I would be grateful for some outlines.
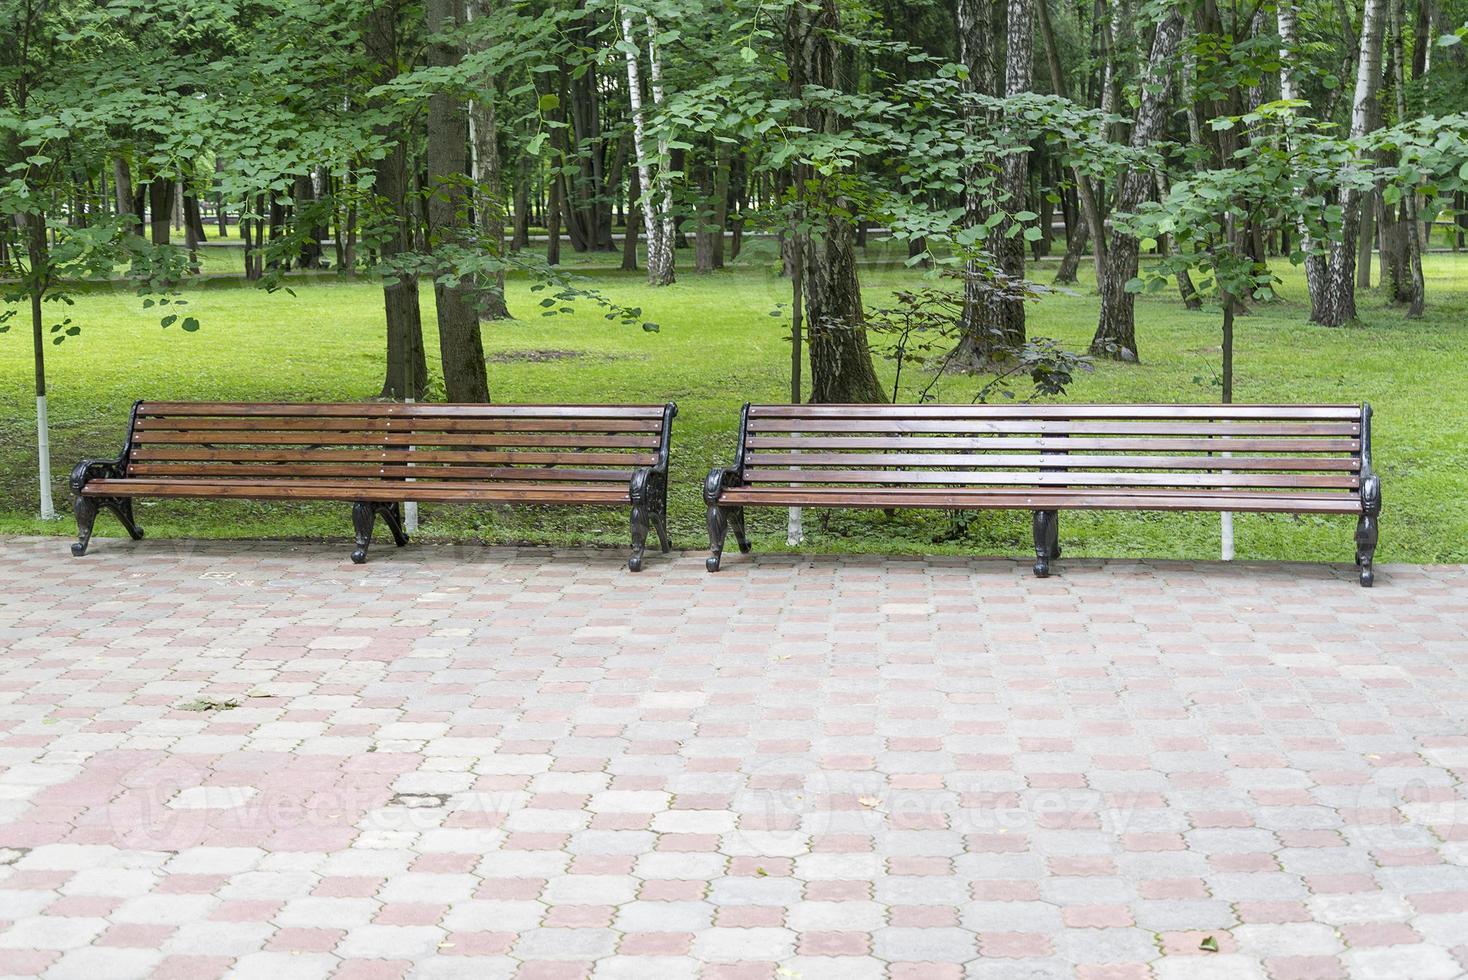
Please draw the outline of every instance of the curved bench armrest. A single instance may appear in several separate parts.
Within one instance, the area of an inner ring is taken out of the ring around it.
[[[712,506],[717,504],[724,490],[731,487],[741,486],[743,481],[738,471],[732,468],[716,467],[709,472],[704,484],[704,497],[705,503]]]
[[[107,460],[101,459],[85,459],[76,464],[72,471],[69,482],[71,490],[75,493],[80,493],[88,482],[93,479],[122,478],[125,474],[125,458]]]

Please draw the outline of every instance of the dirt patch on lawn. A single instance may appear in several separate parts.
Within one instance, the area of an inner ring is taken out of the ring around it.
[[[581,359],[608,360],[619,359],[612,355],[561,349],[531,349],[526,350],[500,351],[487,356],[486,361],[490,363],[511,363],[518,362],[543,363]]]

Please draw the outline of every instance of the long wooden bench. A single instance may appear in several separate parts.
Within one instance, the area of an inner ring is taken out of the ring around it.
[[[382,518],[398,546],[405,545],[401,502],[631,506],[632,571],[641,568],[649,525],[655,526],[663,552],[670,550],[666,521],[668,449],[676,405],[529,405],[361,403],[295,404],[140,402],[134,405],[124,449],[116,459],[82,461],[70,476],[79,538],[71,552],[85,555],[99,509],[112,511],[135,540],[142,537],[131,502],[138,497],[350,501],[355,533],[354,562],[364,563],[377,518]]]
[[[732,528],[741,551],[749,552],[743,510],[751,506],[864,508],[1013,509],[1033,511],[1034,574],[1044,577],[1059,555],[1058,512],[1063,509],[1337,514],[1357,516],[1356,561],[1362,586],[1371,586],[1381,504],[1380,480],[1371,470],[1370,405],[745,405],[733,466],[713,469],[704,486],[711,551],[706,567],[717,572],[727,531]]]

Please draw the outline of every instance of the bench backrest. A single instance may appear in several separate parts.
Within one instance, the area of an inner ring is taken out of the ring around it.
[[[1215,490],[1359,493],[1363,456],[1369,466],[1369,405],[924,405],[745,405],[736,465],[746,485],[944,488],[1066,488],[1102,493],[1154,488]]]
[[[519,483],[629,481],[634,467],[666,465],[674,405],[538,405],[351,403],[295,404],[138,402],[134,410],[126,456],[128,476],[156,479],[284,478],[322,481],[408,479]]]

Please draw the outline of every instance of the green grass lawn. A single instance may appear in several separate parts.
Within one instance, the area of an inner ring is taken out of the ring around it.
[[[706,541],[699,483],[710,466],[730,459],[739,404],[746,400],[784,401],[790,384],[786,321],[769,314],[788,298],[789,283],[773,274],[773,244],[753,241],[734,269],[653,290],[637,275],[612,271],[620,256],[565,256],[600,291],[662,325],[658,334],[606,322],[588,303],[572,315],[541,318],[526,281],[511,281],[508,302],[525,320],[484,325],[491,391],[496,401],[678,401],[670,517],[676,545],[701,548]],[[193,334],[158,327],[158,313],[119,285],[88,288],[66,312],[83,332],[48,352],[57,501],[66,503],[65,477],[75,459],[117,453],[134,399],[359,400],[375,396],[382,385],[383,324],[380,286],[323,273],[273,295],[222,277],[186,294],[204,328]],[[1371,401],[1376,409],[1374,449],[1385,495],[1380,561],[1468,561],[1468,390],[1468,258],[1436,253],[1427,259],[1428,317],[1411,322],[1374,292],[1361,295],[1362,326],[1336,330],[1307,325],[1301,276],[1289,270],[1281,301],[1260,306],[1237,325],[1237,401]],[[1075,401],[1205,402],[1218,400],[1219,312],[1189,313],[1169,294],[1138,300],[1139,365],[1102,364],[1078,381],[1066,398]],[[982,514],[959,533],[942,512],[808,512],[807,550],[1025,555],[1031,548],[1028,514]],[[343,556],[351,525],[347,505],[142,500],[139,517],[152,537],[244,537],[330,539]],[[72,521],[36,521],[34,428],[29,331],[17,328],[0,337],[0,532],[71,534]],[[627,539],[625,512],[446,506],[424,508],[423,539],[463,541],[619,544]],[[1217,557],[1217,515],[1063,514],[1060,533],[1067,556]],[[1239,557],[1349,561],[1353,521],[1347,518],[1243,515],[1236,520]],[[1094,327],[1097,302],[1089,278],[1072,292],[1049,295],[1030,308],[1031,331],[1082,350]],[[861,273],[869,304],[918,276],[874,247]],[[784,549],[784,512],[751,512],[751,529],[761,550]],[[945,400],[968,401],[983,378],[946,377],[939,388]],[[204,249],[208,271],[227,273],[239,269],[239,248]],[[430,356],[436,350],[431,291],[422,290]],[[1048,282],[1055,265],[1047,262],[1032,274]],[[106,515],[97,533],[121,533]]]

